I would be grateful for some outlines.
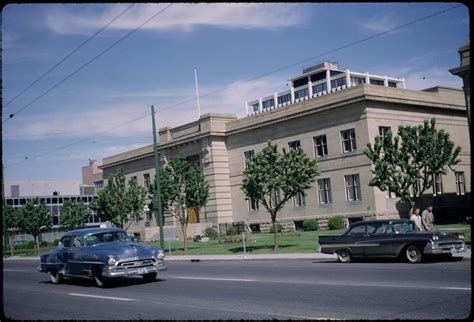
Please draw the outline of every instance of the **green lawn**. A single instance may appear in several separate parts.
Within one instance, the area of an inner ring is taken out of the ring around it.
[[[274,239],[273,234],[267,233],[253,233],[246,242],[246,249],[248,254],[263,254],[302,253],[310,253],[315,252],[318,246],[317,242],[318,236],[339,235],[345,230],[323,230],[319,231],[306,232],[300,231],[280,234],[280,248],[276,251],[273,250]],[[171,255],[194,255],[243,254],[243,242],[233,243],[224,243],[223,241],[213,240],[206,242],[195,242],[190,240],[188,244],[188,252],[183,252],[183,241],[177,241],[165,242],[165,254],[169,256],[169,244],[171,247]],[[471,240],[471,229],[470,225],[464,224],[454,224],[452,225],[436,225],[434,229],[438,231],[455,232],[464,232],[466,243],[470,244]],[[15,255],[22,256],[35,256],[32,249],[15,250]],[[50,250],[52,246],[40,247],[40,253]],[[146,245],[159,246],[159,242],[147,242]],[[10,254],[8,248],[5,253]]]

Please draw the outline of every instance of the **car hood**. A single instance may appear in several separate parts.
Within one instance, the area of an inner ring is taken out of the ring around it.
[[[111,255],[115,256],[120,260],[128,258],[141,258],[152,257],[159,248],[155,247],[150,247],[139,244],[134,243],[118,242],[112,243],[103,243],[92,246],[86,246],[87,252],[91,252],[105,256]]]

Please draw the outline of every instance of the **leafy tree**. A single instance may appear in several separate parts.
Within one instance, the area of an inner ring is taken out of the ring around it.
[[[113,226],[123,228],[125,223],[129,222],[125,230],[127,230],[133,222],[137,222],[141,220],[145,204],[146,190],[138,185],[134,180],[130,180],[127,185],[125,182],[125,176],[122,169],[120,169],[108,177],[108,185],[98,192],[98,197],[91,203],[90,208],[96,211],[99,216],[104,219],[110,221]]]
[[[180,224],[183,236],[184,250],[187,251],[188,244],[187,239],[188,216],[187,209],[191,208],[204,206],[207,202],[209,191],[209,185],[205,180],[201,170],[198,166],[189,164],[184,155],[180,154],[167,163],[160,172],[160,193],[161,197],[162,213],[167,212],[177,220]],[[150,191],[154,196],[156,184],[156,176],[155,181],[150,188]],[[152,203],[152,210],[154,208]]]
[[[27,202],[25,206],[19,209],[18,214],[18,219],[17,223],[19,228],[32,235],[35,243],[37,254],[39,254],[39,250],[38,237],[42,232],[50,230],[52,225],[52,218],[51,214],[45,205],[43,200],[40,204],[37,197],[36,200],[31,200]],[[39,203],[39,207],[34,205]]]
[[[292,149],[287,153],[284,148],[282,153],[277,152],[277,146],[268,141],[268,145],[251,160],[247,162],[246,167],[243,173],[243,182],[241,188],[247,199],[252,199],[262,204],[270,215],[272,221],[274,236],[274,249],[277,249],[279,245],[279,234],[276,225],[276,218],[278,213],[287,201],[310,188],[311,184],[319,174],[319,168],[316,162],[307,156],[302,149]],[[280,197],[280,191],[284,194]]]
[[[383,138],[376,135],[374,145],[369,143],[364,153],[374,164],[373,177],[369,183],[370,186],[375,186],[384,191],[388,190],[400,197],[402,202],[407,202],[410,208],[409,215],[413,212],[416,202],[426,190],[432,187],[434,175],[446,175],[449,169],[460,162],[458,158],[461,148],[455,146],[447,132],[436,129],[436,121],[434,117],[430,122],[426,119],[423,125],[415,126],[399,126],[398,135],[392,138],[392,133],[387,133]]]
[[[3,207],[4,225],[8,232],[10,248],[10,255],[13,256],[14,254],[14,245],[16,234],[16,230],[18,229],[18,225],[17,220],[18,213],[17,209],[9,205],[3,205]]]
[[[84,228],[86,223],[89,218],[89,208],[85,205],[83,201],[77,202],[73,202],[67,199],[64,203],[60,213],[60,222],[61,226],[67,230],[71,230]]]

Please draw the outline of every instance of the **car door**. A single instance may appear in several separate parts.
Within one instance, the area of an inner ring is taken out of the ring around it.
[[[353,256],[364,256],[364,237],[366,234],[366,224],[358,224],[350,229],[347,233],[343,236],[342,243],[347,244],[347,248],[349,248]]]
[[[386,235],[386,231],[388,226],[388,222],[375,222],[371,223],[367,223],[367,227],[366,234],[364,237],[364,252],[365,256],[385,256],[390,255],[390,241]]]
[[[72,235],[69,243],[69,247],[64,247],[63,251],[64,257],[66,261],[66,272],[69,274],[78,275],[82,275],[82,263],[81,254],[82,244],[82,240],[81,236],[77,235]]]

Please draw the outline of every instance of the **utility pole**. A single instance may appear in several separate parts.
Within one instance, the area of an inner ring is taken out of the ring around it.
[[[160,187],[160,167],[158,158],[157,145],[156,133],[155,116],[154,105],[151,105],[152,116],[153,134],[154,149],[155,169],[155,189],[154,200],[153,204],[155,205],[155,211],[157,211],[158,215],[160,231],[160,248],[164,251],[164,235],[163,228],[164,222],[163,218],[162,209]]]

